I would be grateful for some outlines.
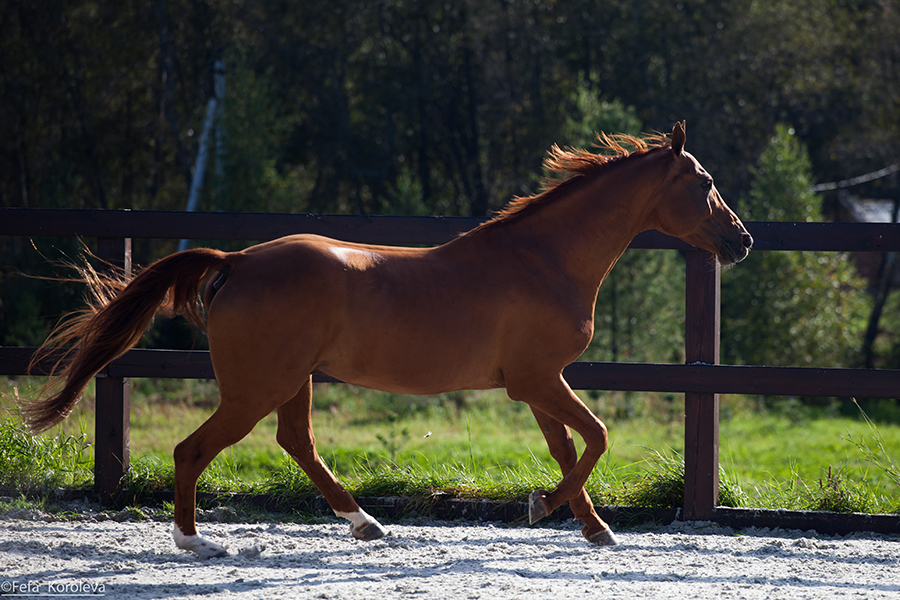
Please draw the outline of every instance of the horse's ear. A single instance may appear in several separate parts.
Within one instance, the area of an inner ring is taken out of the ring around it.
[[[684,147],[686,137],[685,130],[685,122],[683,121],[675,124],[672,134],[672,140],[671,145],[673,153],[676,157],[681,155]]]

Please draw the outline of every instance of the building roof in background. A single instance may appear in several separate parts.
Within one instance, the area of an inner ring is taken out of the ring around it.
[[[853,220],[858,222],[881,223],[891,223],[894,209],[894,199],[879,199],[859,198],[846,195],[842,195],[840,199],[841,204],[850,214]]]

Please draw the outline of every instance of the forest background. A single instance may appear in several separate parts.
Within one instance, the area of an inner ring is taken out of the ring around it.
[[[6,0],[0,8],[0,207],[184,210],[218,59],[224,64],[226,87],[219,130],[198,209],[212,211],[487,216],[517,195],[535,194],[540,187],[542,159],[551,144],[589,146],[595,132],[669,131],[676,120],[687,120],[688,148],[716,178],[718,189],[744,220],[818,221],[847,219],[842,197],[892,199],[895,221],[900,194],[896,172],[856,187],[815,193],[812,184],[841,181],[897,164],[900,153],[900,9],[891,1],[786,0],[604,1],[579,0],[411,1],[306,0],[299,2],[196,0],[110,1]],[[723,363],[739,364],[900,367],[900,296],[895,291],[891,256],[874,257],[861,273],[852,257],[833,253],[758,253],[723,275]],[[629,251],[600,291],[595,339],[586,359],[658,362],[683,362],[683,258],[672,251]],[[80,302],[78,286],[19,276],[60,273],[49,261],[79,254],[75,240],[5,238],[0,240],[0,345],[38,345],[60,315]],[[159,322],[144,345],[191,348],[199,342],[184,329]],[[175,242],[135,240],[135,263],[145,264],[175,250]],[[894,401],[878,405],[882,417],[900,421]]]

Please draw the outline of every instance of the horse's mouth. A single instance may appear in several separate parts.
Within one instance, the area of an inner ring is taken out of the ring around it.
[[[720,247],[719,256],[720,263],[724,266],[735,264],[740,262],[748,256],[753,242],[752,237],[747,233],[743,233],[737,242],[725,238],[721,238],[722,243]]]

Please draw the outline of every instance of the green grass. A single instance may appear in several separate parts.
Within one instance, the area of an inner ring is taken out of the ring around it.
[[[864,512],[895,512],[900,510],[900,485],[873,458],[860,450],[856,442],[865,443],[876,435],[881,436],[884,451],[890,453],[889,447],[900,452],[900,429],[897,425],[883,424],[874,429],[862,417],[855,419],[847,417],[810,417],[797,421],[779,414],[754,414],[750,413],[724,421],[720,424],[720,462],[731,477],[740,483],[744,496],[743,505],[751,507],[776,507],[798,509],[817,509],[817,502],[810,497],[845,494],[850,499],[844,504]]]
[[[17,491],[28,494],[46,494],[59,487],[79,487],[88,485],[92,480],[93,459],[90,454],[87,434],[83,431],[76,435],[59,432],[54,435],[32,437],[20,424],[7,419],[0,422],[0,488]]]
[[[322,385],[315,390],[314,420],[319,454],[354,495],[406,495],[429,498],[446,496],[520,500],[537,487],[552,489],[561,477],[527,406],[507,400],[502,391],[467,392],[430,397],[405,397],[346,386]],[[755,399],[725,396],[722,400],[720,435],[720,504],[732,506],[874,512],[900,512],[900,485],[894,452],[900,448],[900,427],[889,423],[876,424],[861,414],[857,418],[798,408],[791,401],[765,405]],[[581,395],[585,402],[608,423],[612,446],[595,467],[586,487],[596,502],[640,506],[679,506],[683,497],[683,401],[675,395],[604,393]],[[93,421],[91,391],[61,428],[33,439],[19,427],[12,397],[14,385],[28,398],[37,380],[0,381],[1,407],[8,412],[0,420],[0,487],[9,492],[46,493],[57,487],[91,486]],[[214,381],[136,380],[132,397],[130,492],[136,502],[152,490],[171,489],[174,476],[171,455],[174,445],[195,429],[215,409],[217,399]],[[200,491],[245,491],[301,500],[317,495],[311,483],[275,443],[276,418],[271,414],[242,442],[224,451],[201,476]]]

